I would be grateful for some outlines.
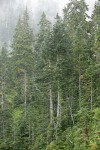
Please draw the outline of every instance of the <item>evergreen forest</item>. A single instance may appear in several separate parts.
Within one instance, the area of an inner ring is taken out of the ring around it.
[[[10,51],[8,44],[4,43],[0,51],[0,150],[100,150],[100,0],[97,0],[94,6],[94,9],[90,17],[88,14],[88,7],[85,0],[70,0],[63,10],[63,15],[61,16],[57,14],[53,23],[49,21],[44,11],[42,14],[38,26],[38,32],[35,34],[31,25],[29,11],[26,7],[23,14],[19,16],[15,30],[13,34],[13,38],[10,47]]]

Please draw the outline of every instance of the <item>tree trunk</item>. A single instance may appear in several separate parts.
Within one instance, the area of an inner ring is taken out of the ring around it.
[[[49,94],[50,98],[50,124],[53,124],[53,104],[52,93],[52,89],[50,84]]]
[[[91,111],[93,107],[93,89],[92,80],[92,76],[91,78],[91,100],[90,98],[91,104]]]
[[[2,78],[2,92],[1,101],[1,105],[3,111],[4,108],[4,83]]]
[[[52,91],[51,82],[49,88],[49,92],[50,104],[50,123],[52,126],[53,122],[53,118],[54,120],[53,115],[53,104]],[[51,63],[49,59],[49,68],[51,68]]]
[[[26,108],[27,101],[26,97],[27,95],[27,81],[26,70],[24,73],[24,103]]]
[[[57,105],[57,123],[59,127],[59,123],[61,122],[61,104],[60,93],[59,80],[58,81],[58,92]]]
[[[3,114],[4,112],[4,86],[5,82],[3,80],[3,76],[2,78],[2,86],[1,84],[2,88],[1,86],[2,90],[1,101],[1,106]],[[2,129],[3,139],[5,142],[5,128],[4,121],[4,117],[2,115]]]
[[[74,119],[72,109],[72,98],[74,97],[71,97],[69,104],[70,113],[72,122],[74,126]]]
[[[24,100],[25,112],[25,118],[26,116],[26,111],[27,99],[27,75],[25,70],[24,73]]]
[[[79,106],[81,110],[81,75],[80,62],[80,54],[79,57]]]
[[[32,125],[32,145],[34,142],[34,127]]]

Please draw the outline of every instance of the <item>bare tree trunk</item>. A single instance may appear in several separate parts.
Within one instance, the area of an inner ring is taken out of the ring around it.
[[[3,76],[2,78],[2,88],[1,86],[2,90],[1,101],[1,106],[3,114],[4,112],[4,86],[5,82],[3,80]],[[4,118],[2,116],[2,131],[4,142],[5,140],[5,131]]]
[[[26,108],[27,101],[26,97],[27,95],[27,81],[26,70],[24,73],[24,103]]]
[[[70,113],[73,125],[74,125],[74,119],[72,109],[72,97],[71,97],[69,105]]]
[[[60,89],[60,85],[59,80],[58,78],[57,85],[57,91],[58,89],[57,94],[57,126],[59,126],[61,122],[61,100]],[[57,64],[59,64],[59,63],[60,55],[59,57],[57,53]]]
[[[15,147],[16,137],[15,128],[15,124],[14,126],[13,137],[14,149]]]
[[[79,57],[79,106],[81,110],[81,76],[80,63],[80,54]]]
[[[58,126],[61,121],[61,104],[60,93],[59,80],[58,81],[58,92],[57,105],[57,122]]]
[[[6,83],[4,83],[2,78],[2,94],[1,99],[1,103],[2,111],[4,108],[4,85]]]
[[[51,82],[49,88],[49,92],[50,104],[50,124],[52,125],[54,120],[52,119],[54,119],[53,114],[53,104],[52,91]],[[49,68],[51,68],[51,63],[49,59]]]
[[[25,70],[24,73],[24,99],[25,111],[25,118],[26,116],[26,111],[27,99],[27,75]]]
[[[29,141],[31,138],[31,121],[29,116]]]
[[[4,121],[4,117],[3,119],[2,122],[3,120],[2,129],[3,136],[4,142],[6,138],[5,137],[5,128]]]
[[[57,123],[55,125],[55,135],[56,141],[58,139],[57,130],[60,125],[61,121],[61,103],[60,92],[59,79],[57,85],[58,83],[58,87],[57,91],[58,89],[57,94]]]
[[[91,79],[91,111],[93,107],[93,86],[92,83],[93,85],[92,80],[92,76]]]
[[[32,145],[34,141],[34,129],[32,125]]]
[[[49,92],[50,100],[50,124],[53,124],[53,104],[52,93],[51,84],[50,86]]]

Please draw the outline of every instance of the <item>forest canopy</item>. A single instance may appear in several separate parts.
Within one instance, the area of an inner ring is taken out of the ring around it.
[[[63,16],[56,14],[54,25],[49,21],[45,12],[42,13],[38,26],[38,31],[36,35],[31,25],[29,11],[26,7],[23,14],[19,16],[13,35],[13,39],[9,49],[6,42],[2,45],[0,56],[0,150],[100,150],[100,1],[98,0],[95,4],[91,17],[87,13],[88,7],[86,4],[85,0],[70,0],[70,1],[63,10]]]

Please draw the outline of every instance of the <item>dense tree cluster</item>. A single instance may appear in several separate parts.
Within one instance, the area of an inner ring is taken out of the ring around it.
[[[71,0],[63,10],[63,17],[60,17],[57,13],[54,25],[53,25],[48,21],[44,12],[41,17],[39,24],[39,30],[37,35],[34,35],[33,31],[30,27],[29,19],[29,15],[26,8],[22,16],[20,16],[16,27],[11,47],[13,49],[9,52],[6,44],[4,44],[1,50],[0,57],[0,150],[100,150],[100,1],[98,0],[95,4],[93,13],[90,18],[87,14],[88,8],[84,0]]]

